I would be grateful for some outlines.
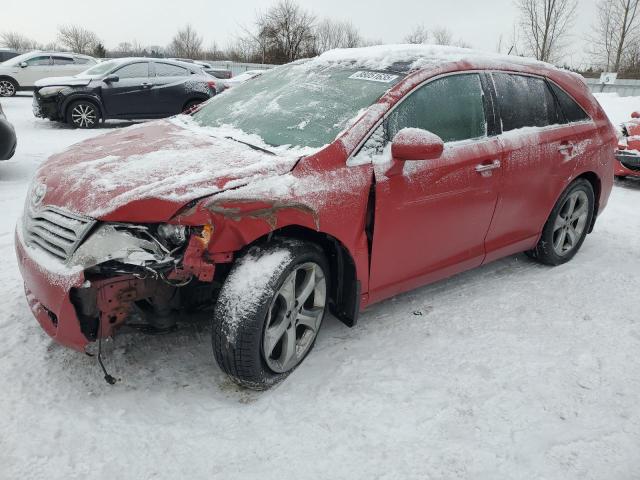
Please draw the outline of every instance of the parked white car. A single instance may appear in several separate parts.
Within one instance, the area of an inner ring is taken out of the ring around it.
[[[70,53],[64,53],[35,51],[12,58],[0,64],[0,96],[10,97],[20,90],[33,90],[36,81],[49,77],[68,77],[82,72],[99,62],[95,58],[85,55]]]

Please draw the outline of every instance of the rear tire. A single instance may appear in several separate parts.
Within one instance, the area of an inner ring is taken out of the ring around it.
[[[595,207],[595,195],[591,183],[585,179],[578,179],[568,187],[557,202],[543,229],[541,237],[536,247],[527,253],[532,258],[544,264],[554,266],[560,265],[569,261],[574,257],[581,247],[592,223]]]
[[[12,79],[8,78],[0,79],[0,97],[10,97],[15,96],[18,90],[18,84]]]
[[[199,105],[204,102],[201,100],[194,100],[186,103],[183,109],[183,113],[187,114],[192,112],[190,111]]]
[[[329,268],[324,254],[318,246],[293,239],[282,239],[267,245],[252,247],[236,262],[222,288],[214,312],[212,327],[212,340],[214,355],[219,366],[233,381],[244,387],[256,390],[265,390],[283,380],[301,364],[313,347],[328,306]]]
[[[75,128],[86,129],[92,129],[96,127],[100,119],[100,113],[99,109],[95,103],[88,100],[80,100],[74,102],[67,108],[66,119],[67,123]]]

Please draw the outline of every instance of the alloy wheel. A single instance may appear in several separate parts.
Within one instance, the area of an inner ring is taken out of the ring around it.
[[[81,128],[89,128],[95,125],[97,118],[97,113],[95,108],[93,105],[85,103],[75,105],[71,113],[71,116],[73,124]]]
[[[288,276],[274,297],[268,312],[263,337],[263,353],[264,359],[270,369],[277,373],[282,373],[292,370],[300,363],[311,348],[319,330],[326,306],[326,281],[324,273],[321,267],[315,263],[309,262],[298,266]]]
[[[15,93],[15,87],[13,83],[7,80],[4,80],[0,81],[0,96],[3,97],[9,97],[14,95]]]
[[[589,217],[589,200],[587,195],[583,190],[578,190],[569,195],[562,206],[555,221],[553,229],[553,247],[556,254],[560,256],[567,256],[578,245],[582,237],[587,226],[587,221]]]

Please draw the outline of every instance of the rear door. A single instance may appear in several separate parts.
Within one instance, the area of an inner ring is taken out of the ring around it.
[[[33,87],[36,81],[45,78],[54,76],[54,71],[51,56],[46,54],[45,54],[32,57],[24,62],[27,65],[23,67],[19,66],[15,76],[21,86],[26,87]]]
[[[111,73],[120,77],[118,82],[105,83],[102,89],[102,96],[104,105],[109,116],[137,117],[142,118],[154,112],[155,108],[151,98],[151,90],[153,86],[153,80],[150,76],[150,62],[143,61],[128,64]]]
[[[433,80],[409,94],[385,120],[386,138],[392,139],[399,130],[408,127],[420,128],[436,134],[446,143],[442,157],[436,160],[405,162],[402,170],[390,169],[389,163],[374,162],[376,183],[375,190],[375,218],[372,244],[370,296],[373,302],[417,286],[481,264],[485,256],[484,242],[495,208],[501,177],[501,146],[487,122],[492,100],[484,94],[480,75],[476,73],[451,75]]]
[[[185,67],[163,62],[154,62],[155,72],[154,85],[152,95],[154,102],[157,107],[159,114],[166,115],[173,115],[181,112],[183,107],[188,100],[185,95],[187,91],[184,84],[185,80],[191,76],[191,71]]]
[[[554,96],[545,79],[535,76],[500,72],[492,74],[495,96],[503,133],[499,136],[503,149],[503,180],[495,215],[486,241],[487,261],[528,249],[534,246],[552,208],[577,165],[574,153],[575,137],[573,127],[565,122]]]
[[[58,54],[52,56],[53,64],[53,75],[62,77],[63,76],[72,76],[79,72],[73,56],[69,55],[64,55]]]

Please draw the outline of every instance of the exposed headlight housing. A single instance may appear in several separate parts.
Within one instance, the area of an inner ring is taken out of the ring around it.
[[[161,239],[166,241],[175,246],[180,246],[186,243],[187,237],[187,227],[183,225],[162,224],[157,227],[157,231],[158,235]]]
[[[38,94],[42,97],[50,97],[56,95],[62,91],[68,88],[67,86],[52,86],[50,87],[44,87],[39,90],[38,89]]]

